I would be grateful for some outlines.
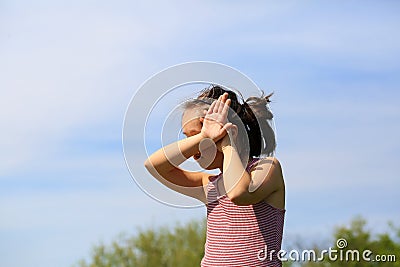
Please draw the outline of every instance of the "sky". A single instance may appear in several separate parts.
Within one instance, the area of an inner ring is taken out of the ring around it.
[[[122,129],[125,113],[134,94],[149,77],[170,66],[191,61],[209,61],[225,64],[241,71],[267,92],[274,91],[271,108],[274,113],[278,145],[276,154],[283,167],[286,185],[286,216],[283,245],[289,246],[298,236],[307,241],[329,238],[335,226],[348,224],[358,214],[367,219],[369,228],[377,232],[385,230],[388,221],[400,222],[400,214],[396,195],[399,187],[400,131],[400,38],[398,34],[400,3],[396,1],[349,1],[343,2],[295,1],[151,1],[12,1],[0,1],[0,226],[0,266],[71,266],[83,258],[88,258],[92,247],[100,242],[108,243],[122,232],[133,233],[140,229],[204,219],[206,208],[187,209],[168,206],[151,198],[140,189],[131,176],[125,163],[122,142]],[[172,96],[164,101],[173,101]]]

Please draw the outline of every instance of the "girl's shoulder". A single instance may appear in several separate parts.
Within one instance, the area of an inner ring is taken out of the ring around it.
[[[255,169],[259,164],[269,164],[279,168],[281,167],[279,160],[276,157],[272,156],[267,156],[263,157],[256,157],[250,160],[246,169],[249,171],[251,171]]]

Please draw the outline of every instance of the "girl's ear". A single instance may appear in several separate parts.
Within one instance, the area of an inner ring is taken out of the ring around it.
[[[199,120],[202,124],[204,121],[204,117],[200,117]]]

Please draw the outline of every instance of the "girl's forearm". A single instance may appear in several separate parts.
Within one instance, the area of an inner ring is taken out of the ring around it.
[[[224,155],[223,166],[224,179],[224,184],[227,194],[230,199],[234,198],[242,193],[247,189],[251,179],[250,174],[246,171],[239,154],[234,146],[229,145],[222,148],[222,151]]]
[[[152,166],[159,172],[168,172],[172,170],[177,166],[181,164],[199,151],[199,146],[200,142],[204,139],[203,135],[200,133],[181,140],[168,145],[160,149],[154,153],[146,160],[145,165]]]

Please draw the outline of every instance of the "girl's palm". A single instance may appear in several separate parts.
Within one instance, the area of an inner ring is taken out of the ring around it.
[[[204,136],[208,138],[212,139],[216,142],[226,135],[227,131],[232,125],[232,124],[228,122],[227,117],[231,100],[226,98],[228,98],[228,94],[226,93],[221,95],[218,99],[212,103],[205,116],[203,122],[202,130],[201,131]]]

